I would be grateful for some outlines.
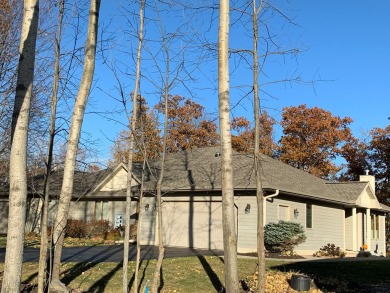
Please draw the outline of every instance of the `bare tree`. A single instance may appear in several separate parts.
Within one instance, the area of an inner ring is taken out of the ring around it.
[[[237,238],[235,226],[233,177],[232,160],[232,151],[230,123],[230,106],[229,83],[229,69],[228,64],[229,42],[229,0],[220,0],[220,13],[218,39],[218,87],[220,127],[222,170],[222,211],[223,233],[225,268],[225,282],[226,292],[239,292],[239,284],[237,262]]]
[[[70,202],[72,197],[74,172],[79,141],[82,123],[94,73],[95,64],[96,48],[100,0],[91,0],[88,27],[87,41],[85,47],[84,65],[82,78],[74,107],[68,142],[68,146],[65,161],[64,170],[64,174],[57,213],[52,235],[52,244],[54,247],[54,253],[52,277],[52,281],[55,280],[59,281],[62,250],[66,223],[68,218]]]
[[[48,236],[47,232],[48,224],[48,211],[50,187],[50,181],[53,157],[54,140],[56,129],[56,116],[57,108],[60,67],[60,48],[62,29],[62,24],[64,12],[64,4],[65,0],[59,0],[59,17],[58,30],[55,39],[55,57],[54,74],[51,101],[51,110],[49,134],[48,149],[46,164],[46,170],[44,186],[43,201],[41,217],[41,234],[40,253],[38,275],[38,293],[43,293],[45,289],[45,273],[47,261]]]
[[[128,292],[128,267],[129,245],[130,224],[131,206],[131,197],[132,193],[131,189],[133,180],[133,156],[134,152],[135,136],[137,117],[137,108],[138,96],[140,80],[140,72],[141,58],[143,39],[144,17],[144,11],[145,1],[141,0],[139,13],[140,23],[138,37],[138,45],[137,52],[136,69],[135,82],[132,101],[132,113],[131,118],[128,114],[128,117],[130,128],[129,146],[128,169],[127,180],[126,203],[126,213],[124,245],[123,272],[123,292],[126,293]],[[136,293],[137,289],[137,283],[135,283],[134,290]],[[127,110],[126,113],[130,113]]]
[[[18,292],[21,279],[21,273],[24,239],[24,226],[26,215],[27,187],[27,147],[30,107],[33,84],[35,57],[35,51],[37,35],[39,12],[39,0],[24,0],[24,9],[22,30],[20,40],[18,74],[15,101],[12,119],[11,138],[10,168],[9,175],[10,190],[9,199],[9,210],[6,253],[2,286],[1,293]]]
[[[261,163],[259,155],[260,155],[260,109],[259,88],[258,81],[259,75],[258,71],[259,67],[258,60],[258,13],[261,9],[262,2],[259,8],[257,8],[257,0],[253,0],[252,6],[253,10],[252,16],[253,26],[253,88],[254,110],[255,129],[254,134],[255,137],[254,142],[254,160],[256,184],[257,212],[257,242],[258,264],[258,283],[257,288],[258,292],[263,293],[265,292],[265,260],[264,237],[263,208],[264,202],[264,198],[261,179]]]

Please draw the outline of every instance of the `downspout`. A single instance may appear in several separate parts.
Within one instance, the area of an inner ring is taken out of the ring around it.
[[[266,223],[266,203],[267,199],[275,197],[279,195],[279,189],[277,189],[276,188],[275,193],[265,196],[264,195],[263,211],[263,224],[265,227]]]

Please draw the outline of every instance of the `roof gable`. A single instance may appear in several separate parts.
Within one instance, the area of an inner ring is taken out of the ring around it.
[[[127,187],[127,177],[128,171],[127,167],[124,163],[120,163],[115,169],[100,181],[92,191],[91,193],[104,192],[112,192],[126,189]],[[140,180],[133,174],[132,176],[134,180],[132,186],[135,186],[140,184]]]
[[[374,193],[373,193],[371,188],[369,184],[367,182],[367,185],[365,189],[356,201],[356,203],[359,207],[360,206],[373,209],[381,209],[381,205],[378,200]]]

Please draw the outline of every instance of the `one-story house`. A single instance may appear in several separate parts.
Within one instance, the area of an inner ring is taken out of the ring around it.
[[[375,177],[367,174],[360,176],[360,180],[355,182],[329,182],[267,156],[261,155],[261,181],[265,196],[264,215],[264,222],[268,223],[283,220],[297,222],[304,227],[307,240],[296,248],[298,254],[311,254],[330,242],[349,252],[357,253],[366,243],[370,252],[377,255],[386,254],[385,217],[390,210],[387,206],[380,204],[375,194]],[[223,249],[222,224],[221,167],[220,147],[206,147],[183,151],[168,156],[165,163],[163,183],[163,232],[165,245],[212,249]],[[85,181],[85,190],[75,195],[71,207],[70,218],[89,220],[95,218],[108,219],[116,225],[124,224],[127,166],[120,163],[115,169],[101,171],[91,179]],[[256,237],[257,217],[254,163],[253,155],[233,152],[233,184],[234,188],[236,225],[238,241],[238,252],[256,252]],[[133,172],[134,186],[133,219],[142,208],[140,220],[142,227],[138,240],[142,244],[156,244],[155,232],[157,223],[155,197],[156,175],[159,171],[159,161],[150,165],[150,170],[143,179],[143,196],[140,201],[142,169],[137,165]]]

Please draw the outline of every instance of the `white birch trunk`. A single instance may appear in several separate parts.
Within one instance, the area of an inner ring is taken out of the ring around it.
[[[26,213],[27,189],[27,148],[30,104],[32,92],[34,74],[35,52],[39,12],[39,0],[25,0],[22,29],[20,41],[18,74],[15,101],[12,120],[11,148],[10,159],[9,184],[9,210],[6,253],[2,286],[1,293],[19,292],[19,288],[21,279],[21,274],[24,240],[24,232]]]
[[[131,188],[133,180],[132,176],[133,158],[134,150],[136,125],[138,113],[137,108],[138,94],[140,79],[140,70],[141,58],[143,39],[143,32],[144,18],[143,12],[145,3],[146,2],[142,0],[140,4],[140,8],[139,12],[140,16],[139,38],[137,52],[136,73],[136,77],[134,90],[133,94],[132,105],[133,109],[130,124],[129,150],[128,167],[127,181],[126,204],[126,217],[125,228],[124,247],[123,270],[123,292],[126,293],[128,292],[128,267],[129,245],[130,224],[131,208]],[[135,290],[137,290],[137,284],[135,284]]]
[[[83,73],[73,112],[71,126],[68,141],[68,146],[65,161],[64,174],[56,218],[53,229],[52,241],[54,246],[54,254],[53,265],[52,280],[56,279],[59,280],[60,274],[60,269],[63,241],[66,224],[68,217],[73,188],[74,173],[79,140],[84,114],[93,78],[95,64],[96,46],[100,0],[91,0],[89,16],[88,31],[87,40],[85,48],[85,55]]]
[[[235,226],[235,212],[234,199],[231,138],[230,123],[229,69],[228,67],[229,31],[229,0],[220,0],[220,13],[218,43],[218,85],[219,107],[219,114],[222,161],[222,213],[225,268],[225,282],[226,292],[239,292],[239,284],[237,262],[237,238]]]

